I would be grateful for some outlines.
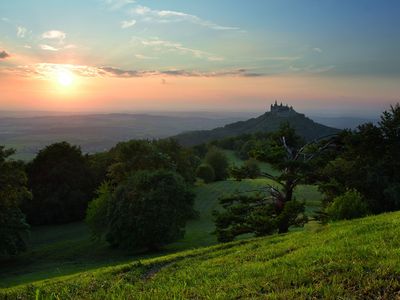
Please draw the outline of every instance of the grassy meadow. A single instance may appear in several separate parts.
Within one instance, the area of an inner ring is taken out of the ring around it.
[[[151,258],[136,259],[128,263],[91,270],[68,276],[63,276],[6,289],[0,291],[3,298],[35,299],[236,299],[247,298],[290,299],[395,299],[400,293],[400,260],[398,259],[400,246],[399,232],[400,224],[400,213],[391,213],[356,220],[333,223],[324,226],[313,223],[308,224],[304,230],[281,235],[244,240]]]
[[[260,178],[255,180],[248,179],[238,182],[231,179],[224,181],[207,184],[198,183],[195,188],[196,197],[195,208],[200,217],[188,222],[185,237],[181,240],[166,246],[162,252],[154,253],[129,253],[108,247],[106,242],[93,240],[85,223],[81,222],[62,225],[33,227],[30,239],[30,250],[13,261],[5,263],[0,267],[0,288],[6,288],[51,278],[74,274],[85,271],[95,270],[102,267],[109,266],[160,256],[185,250],[217,244],[216,236],[212,234],[214,227],[212,212],[219,207],[218,200],[222,195],[229,193],[251,191],[262,187],[267,183],[273,183],[269,180]],[[311,217],[313,211],[318,209],[321,197],[315,186],[300,186],[296,193],[297,199],[306,201],[308,211]],[[231,152],[227,152],[231,164],[239,164],[243,163]],[[264,171],[274,172],[268,164],[260,164]]]

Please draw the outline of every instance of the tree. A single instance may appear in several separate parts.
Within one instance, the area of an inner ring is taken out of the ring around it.
[[[205,163],[209,164],[213,169],[215,174],[215,180],[218,181],[224,180],[228,177],[228,173],[229,163],[227,157],[223,151],[217,148],[214,147],[210,149],[206,155],[205,159]]]
[[[400,160],[400,107],[398,103],[382,114],[380,122],[376,125],[369,123],[364,124],[360,126],[354,131],[346,131],[339,136],[341,146],[338,150],[335,158],[327,164],[322,173],[319,186],[320,190],[325,194],[325,205],[330,206],[338,196],[339,198],[349,190],[356,190],[361,196],[362,201],[368,208],[370,213],[376,214],[382,212],[400,210]]]
[[[215,173],[213,169],[210,165],[206,164],[202,164],[197,168],[196,172],[196,176],[201,179],[206,183],[210,183],[214,181],[215,179]]]
[[[313,173],[326,161],[318,156],[335,144],[335,139],[323,139],[319,141],[314,141],[306,144],[288,124],[283,124],[278,132],[271,134],[268,139],[258,144],[254,152],[256,158],[269,163],[280,172],[278,176],[264,172],[261,175],[273,181],[275,184],[267,184],[261,195],[244,197],[239,194],[220,199],[225,211],[221,212],[215,212],[217,231],[220,240],[226,241],[242,233],[268,234],[272,232],[286,233],[291,225],[303,225],[306,219],[304,215],[304,204],[296,201],[293,195],[295,187],[302,183],[310,183],[313,179]],[[243,167],[243,177],[247,176]],[[264,230],[259,230],[260,226]]]
[[[230,172],[233,178],[234,177],[237,181],[241,181],[242,179],[249,178],[254,179],[260,176],[261,175],[261,171],[259,165],[259,163],[253,158],[251,158],[245,162],[243,166],[239,167],[235,166],[231,168]]]
[[[154,170],[163,169],[175,171],[185,178],[186,181],[193,182],[195,178],[195,172],[196,168],[199,164],[197,157],[189,150],[182,147],[174,139],[166,139],[157,141],[137,140],[133,140],[126,142],[118,143],[110,152],[113,161],[108,170],[108,179],[115,185],[123,181],[135,172],[142,170]]]
[[[141,171],[128,178],[124,183],[117,187],[109,203],[106,239],[112,246],[130,249],[134,249],[145,247],[150,250],[157,249],[162,246],[183,237],[186,222],[193,214],[194,195],[189,189],[182,176],[174,172],[163,170],[156,171]]]
[[[29,224],[54,224],[65,223],[84,219],[87,206],[93,195],[94,189],[92,174],[89,167],[87,157],[82,155],[81,149],[66,142],[61,142],[50,145],[41,150],[31,163],[27,167],[29,181],[29,185],[32,191],[33,197],[32,201],[26,201],[23,206],[24,211],[27,215]]]
[[[16,152],[11,149],[6,149],[2,146],[0,146],[0,258],[8,257],[19,253],[26,250],[27,246],[27,242],[26,242],[29,231],[29,227],[25,220],[25,217],[19,208],[22,201],[29,200],[31,196],[27,188],[27,179],[22,162],[11,160],[10,156]]]
[[[96,192],[97,197],[90,202],[87,209],[86,216],[85,220],[88,225],[93,237],[98,240],[100,240],[106,232],[108,224],[108,210],[112,200],[112,186],[107,182],[103,182]]]

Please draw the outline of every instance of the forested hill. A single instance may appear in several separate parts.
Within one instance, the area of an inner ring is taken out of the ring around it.
[[[176,139],[183,145],[187,146],[191,146],[223,138],[244,134],[260,132],[273,132],[279,129],[282,123],[288,122],[295,129],[298,134],[307,140],[311,140],[320,137],[336,133],[341,130],[326,126],[315,122],[303,114],[297,112],[291,107],[279,105],[276,104],[271,106],[271,110],[258,117],[249,119],[250,120],[236,122],[210,130],[206,130],[190,131],[182,133],[174,137]]]

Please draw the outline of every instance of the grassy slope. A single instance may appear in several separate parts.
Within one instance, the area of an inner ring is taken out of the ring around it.
[[[391,299],[398,297],[400,289],[400,238],[400,213],[391,213],[357,220],[335,223],[324,226],[309,224],[304,231],[269,237],[252,239],[188,251],[156,258],[146,259],[132,263],[85,272],[75,276],[68,276],[2,291],[0,293],[26,298],[37,293],[41,296],[58,296],[63,299],[89,298],[94,299],[178,299],[182,298],[209,299],[257,298],[288,299],[316,298],[337,299],[374,299],[378,298]]]
[[[185,239],[167,246],[163,253],[150,254],[128,253],[108,248],[106,243],[92,241],[88,229],[84,223],[77,223],[64,225],[33,228],[31,236],[31,249],[17,260],[0,266],[0,287],[7,287],[79,272],[153,256],[158,256],[177,251],[216,244],[216,237],[211,234],[214,230],[212,211],[218,207],[218,198],[225,193],[252,190],[263,185],[267,181],[263,179],[238,181],[229,180],[196,187],[197,196],[195,206],[200,215],[198,219],[190,221],[187,225]],[[307,210],[313,210],[318,207],[319,195],[315,187],[299,187],[298,198],[307,200]]]
[[[199,218],[191,221],[187,224],[185,238],[168,246],[162,253],[147,254],[135,253],[128,253],[108,248],[106,243],[92,241],[88,229],[84,223],[78,223],[56,226],[49,226],[39,227],[32,230],[30,251],[24,254],[17,260],[0,266],[0,288],[8,287],[76,273],[128,262],[139,259],[159,256],[179,251],[205,246],[209,246],[217,243],[216,238],[212,234],[214,227],[212,211],[218,208],[218,199],[221,195],[232,192],[253,190],[263,186],[266,182],[272,183],[264,178],[254,180],[245,180],[238,182],[232,180],[197,186],[195,191],[197,196],[195,207],[200,214]],[[314,186],[300,186],[296,194],[298,199],[305,200],[307,204],[307,210],[310,212],[318,208],[320,200],[320,195]],[[232,152],[227,152],[232,164],[241,164],[242,162],[236,158]],[[262,169],[271,172],[276,172],[266,164],[261,164]]]

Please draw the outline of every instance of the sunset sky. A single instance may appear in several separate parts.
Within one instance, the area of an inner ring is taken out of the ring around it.
[[[400,99],[400,0],[353,0],[349,1],[329,0],[217,0],[190,1],[186,0],[68,0],[15,0],[0,2],[0,110],[117,111],[169,110],[260,111],[276,99],[294,105],[299,111],[374,115]]]

